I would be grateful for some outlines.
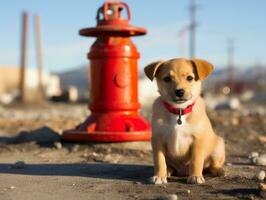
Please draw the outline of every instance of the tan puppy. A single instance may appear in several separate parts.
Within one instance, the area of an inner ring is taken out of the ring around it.
[[[167,183],[167,176],[171,176],[174,171],[181,176],[188,176],[187,183],[201,184],[205,182],[203,175],[203,169],[208,168],[213,175],[219,176],[224,174],[223,167],[225,159],[225,152],[223,139],[215,134],[205,110],[205,105],[203,100],[200,96],[201,90],[201,81],[205,79],[213,70],[213,66],[209,63],[203,60],[197,59],[188,60],[184,59],[171,59],[173,60],[154,62],[144,68],[145,73],[150,80],[156,78],[160,96],[155,101],[153,105],[152,126],[152,144],[155,174],[151,179],[151,183],[158,184]]]

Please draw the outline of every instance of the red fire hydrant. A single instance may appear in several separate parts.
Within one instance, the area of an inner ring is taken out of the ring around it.
[[[80,35],[98,37],[92,46],[88,55],[90,62],[90,102],[89,107],[91,111],[91,115],[81,124],[72,130],[68,130],[63,133],[63,139],[70,141],[85,142],[89,141],[104,142],[142,141],[151,139],[150,124],[143,118],[139,114],[140,105],[138,101],[138,74],[137,61],[140,56],[135,46],[130,39],[130,36],[146,35],[146,30],[142,28],[134,27],[128,24],[131,17],[129,8],[127,4],[122,2],[105,2],[103,6],[98,9],[97,16],[97,26],[92,28],[88,28],[80,30]],[[122,17],[124,8],[127,12],[127,19]]]

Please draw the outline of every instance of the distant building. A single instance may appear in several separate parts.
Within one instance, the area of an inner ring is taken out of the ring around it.
[[[18,96],[18,91],[20,79],[20,71],[19,67],[4,66],[0,66],[0,102],[4,103],[8,103]],[[44,72],[42,77],[45,96],[48,98],[52,96],[56,96],[61,94],[60,82],[60,78],[56,75],[52,75],[52,74],[48,72]],[[25,82],[26,80],[26,90],[29,91],[37,91],[39,82],[38,77],[37,70],[32,68],[27,68]]]

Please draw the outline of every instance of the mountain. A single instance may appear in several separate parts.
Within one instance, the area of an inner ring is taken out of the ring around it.
[[[61,86],[63,89],[67,89],[70,85],[76,86],[79,90],[80,92],[85,93],[83,92],[88,92],[88,68],[85,64],[74,69],[64,72],[56,74],[60,77],[61,82]],[[251,81],[256,80],[258,76],[258,69],[254,68],[255,67],[243,68],[238,67],[234,68],[234,80]],[[207,80],[209,82],[223,81],[227,80],[227,68],[223,67],[225,68],[216,68],[214,71]],[[266,75],[266,71],[264,66],[259,70],[260,79],[265,79]],[[143,70],[139,70],[139,78],[141,79],[145,78],[145,76],[143,72]]]

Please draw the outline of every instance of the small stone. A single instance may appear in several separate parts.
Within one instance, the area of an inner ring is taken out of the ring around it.
[[[240,107],[240,102],[238,98],[233,98],[229,100],[229,105],[230,109],[235,110],[239,109]]]
[[[192,192],[189,190],[187,190],[187,194],[190,194]]]
[[[259,171],[256,175],[256,177],[259,181],[263,181],[266,175],[264,170]]]
[[[259,165],[266,166],[266,154],[264,154],[260,155],[260,156],[256,158],[255,163],[256,161],[256,165]]]
[[[228,162],[227,164],[226,162],[226,166],[232,166],[232,163]]]
[[[249,158],[256,158],[260,155],[259,154],[258,152],[251,152],[251,155],[250,153]]]
[[[13,165],[10,167],[13,169],[21,169],[25,168],[25,163],[23,161],[19,161],[17,162]]]
[[[57,149],[62,149],[62,143],[60,142],[55,142],[54,145],[56,148]]]
[[[161,200],[178,200],[178,196],[175,194],[170,194],[168,195],[162,196],[156,199]]]
[[[256,164],[257,160],[257,158],[255,157],[250,160],[253,162],[251,163]]]
[[[10,190],[11,188],[12,190],[16,188],[15,186],[10,186]]]
[[[94,153],[93,151],[92,156],[97,157],[98,155],[95,151]]]

